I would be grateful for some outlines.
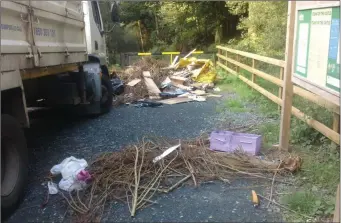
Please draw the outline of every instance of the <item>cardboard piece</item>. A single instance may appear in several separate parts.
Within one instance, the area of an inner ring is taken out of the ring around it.
[[[177,76],[171,76],[169,77],[171,81],[175,84],[179,84],[183,85],[184,82],[188,80],[188,79],[183,77]]]
[[[213,94],[207,94],[204,96],[210,97],[214,97],[221,98],[222,96],[223,95]]]
[[[168,104],[169,105],[183,103],[193,101],[192,99],[185,97],[178,97],[176,98],[172,98],[159,101],[160,102],[164,104]]]
[[[139,83],[141,80],[142,79],[135,79],[126,84],[127,86],[131,86],[132,87]]]
[[[199,96],[205,95],[207,93],[203,90],[194,90],[196,91],[191,91],[191,93],[192,93]]]

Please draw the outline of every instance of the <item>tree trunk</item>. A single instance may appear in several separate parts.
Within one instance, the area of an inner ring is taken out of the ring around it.
[[[141,22],[142,21],[138,20],[138,25],[140,37],[141,43],[142,52],[144,52],[144,43],[142,33],[141,26]]]
[[[159,40],[159,31],[158,20],[156,10],[154,9],[155,24],[156,28],[157,37]]]

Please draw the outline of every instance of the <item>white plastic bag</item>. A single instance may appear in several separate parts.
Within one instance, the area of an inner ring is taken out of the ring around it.
[[[54,195],[52,194],[56,194],[58,193],[58,189],[57,184],[51,181],[50,182],[49,180],[48,185],[49,194]]]
[[[88,165],[85,159],[78,159],[72,156],[63,160],[61,163],[54,166],[52,168],[50,171],[53,175],[56,175],[61,173],[63,178],[67,179],[68,178],[71,176],[76,177],[79,171],[86,168]]]
[[[81,181],[75,180],[76,179],[69,177],[71,178],[63,179],[65,178],[61,179],[61,180],[58,185],[60,189],[66,191],[70,192],[74,190],[79,190],[83,189],[86,185],[86,183]]]
[[[50,172],[54,175],[61,174],[62,178],[58,185],[60,189],[71,192],[71,191],[76,190],[81,190],[86,184],[86,183],[78,181],[77,178],[77,174],[88,166],[86,160],[82,159],[78,159],[72,156],[65,159],[59,164],[56,165],[51,168]]]

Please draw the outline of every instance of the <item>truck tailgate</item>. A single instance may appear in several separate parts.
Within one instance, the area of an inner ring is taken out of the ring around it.
[[[82,5],[80,1],[1,1],[2,20],[1,21],[1,51],[5,60],[11,64],[3,64],[7,69],[20,67],[20,69],[51,66],[86,61],[87,61],[84,23]],[[19,57],[16,61],[15,57]]]

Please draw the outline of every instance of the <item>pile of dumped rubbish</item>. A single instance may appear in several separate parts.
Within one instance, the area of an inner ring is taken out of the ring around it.
[[[258,135],[225,131],[213,131],[210,136],[206,135],[190,140],[169,140],[162,138],[144,138],[139,142],[125,147],[118,151],[99,154],[85,171],[87,164],[85,160],[72,157],[66,159],[51,169],[52,175],[61,174],[63,178],[59,183],[59,192],[56,184],[49,182],[49,194],[60,193],[69,205],[78,221],[85,222],[97,222],[101,221],[102,214],[107,203],[115,200],[125,202],[129,208],[131,216],[135,216],[137,211],[150,205],[157,204],[154,200],[157,194],[168,193],[188,182],[196,187],[203,183],[215,180],[228,183],[239,177],[251,177],[274,182],[283,180],[287,174],[298,171],[302,162],[300,157],[295,157],[289,154],[283,154],[274,156],[259,156],[262,137]],[[258,205],[258,197],[255,191],[251,191],[253,195],[252,201],[254,205]],[[241,146],[244,139],[248,143]],[[55,185],[51,191],[51,183]]]
[[[132,104],[139,107],[150,106],[159,106],[165,104],[175,104],[193,101],[206,101],[206,97],[221,97],[221,95],[213,93],[221,90],[214,88],[214,83],[216,79],[216,73],[213,62],[208,59],[198,59],[194,57],[190,57],[194,50],[182,58],[175,57],[171,65],[166,64],[165,62],[146,57],[137,62],[122,72],[117,74],[124,84],[118,85],[113,83],[117,78],[112,80],[114,89],[117,95],[114,100],[114,105],[127,104]],[[120,86],[119,90],[115,90]]]

